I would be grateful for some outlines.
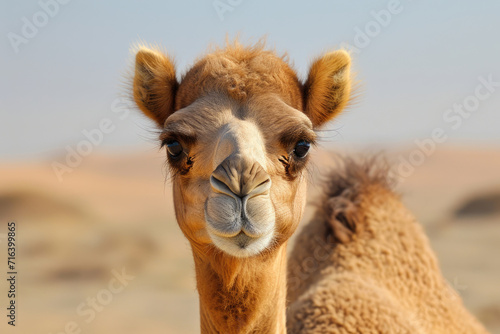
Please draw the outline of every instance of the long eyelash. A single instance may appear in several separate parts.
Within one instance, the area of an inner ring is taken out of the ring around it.
[[[166,172],[164,182],[164,186],[168,182],[172,182],[172,180],[181,175],[185,175],[189,172],[193,165],[195,161],[196,155],[190,156],[185,152],[183,152],[187,157],[186,164],[189,168],[179,168],[172,165],[167,158],[164,163],[164,170],[166,170]]]
[[[168,145],[169,142],[176,140],[176,138],[174,137],[169,136],[162,138],[160,144],[160,149],[167,145]]]
[[[164,169],[166,172],[164,180],[164,185],[165,187],[167,182],[172,182],[173,179],[177,176],[178,172],[178,170],[172,167],[168,161],[169,160],[165,160],[164,165]]]
[[[341,140],[343,140],[342,134],[339,130],[342,128],[340,127],[338,128],[319,130],[315,130],[317,137],[317,141],[329,141],[339,136],[341,137]]]

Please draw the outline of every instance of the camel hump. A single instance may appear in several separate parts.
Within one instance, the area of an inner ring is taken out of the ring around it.
[[[357,159],[342,157],[338,158],[335,168],[330,173],[324,183],[324,188],[322,200],[320,201],[322,208],[321,208],[327,224],[332,231],[333,235],[337,242],[344,243],[351,241],[354,236],[363,230],[363,222],[366,216],[365,213],[368,205],[376,205],[374,201],[393,192],[389,165],[385,159],[377,156],[378,157],[362,158]]]

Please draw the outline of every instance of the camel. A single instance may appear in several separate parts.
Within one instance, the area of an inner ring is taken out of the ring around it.
[[[200,305],[201,333],[287,333],[326,333],[445,333],[447,328],[459,333],[481,333],[485,331],[463,308],[460,301],[444,282],[424,234],[386,185],[383,176],[350,163],[343,172],[347,177],[332,176],[327,183],[327,195],[315,218],[300,235],[290,261],[287,293],[287,243],[302,218],[306,200],[308,153],[316,140],[316,131],[338,115],[349,104],[351,93],[350,55],[342,50],[327,52],[312,63],[306,81],[302,82],[285,58],[265,49],[262,42],[247,48],[234,41],[222,49],[217,48],[198,60],[178,82],[172,59],[158,47],[141,46],[136,53],[132,95],[139,109],[157,124],[161,146],[165,148],[172,182],[176,219],[192,250]]]
[[[325,185],[325,190],[315,215],[299,234],[289,261],[288,297],[290,301],[287,323],[289,333],[394,333],[439,334],[460,333],[464,334],[487,333],[483,326],[465,309],[459,295],[451,288],[441,274],[436,257],[422,228],[394,192],[388,179],[388,168],[374,159],[361,163],[346,159],[329,177]]]
[[[133,97],[140,110],[159,127],[161,147],[165,147],[172,183],[176,218],[183,233],[190,243],[194,260],[200,307],[201,333],[286,333],[286,310],[287,242],[297,227],[305,208],[308,153],[316,138],[316,130],[340,113],[348,103],[351,89],[350,56],[346,51],[340,50],[326,53],[313,62],[306,81],[301,82],[285,58],[265,49],[262,41],[249,48],[235,42],[229,44],[223,49],[217,48],[197,61],[178,82],[172,59],[158,47],[142,46],[136,51],[133,84]]]

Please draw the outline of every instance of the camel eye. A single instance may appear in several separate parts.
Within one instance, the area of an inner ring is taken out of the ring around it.
[[[302,158],[306,157],[309,151],[310,147],[310,143],[304,140],[300,140],[296,145],[294,149],[294,153],[298,158]]]
[[[173,140],[166,143],[167,149],[167,151],[170,156],[170,157],[175,158],[179,157],[182,154],[183,150],[182,145],[177,141]]]

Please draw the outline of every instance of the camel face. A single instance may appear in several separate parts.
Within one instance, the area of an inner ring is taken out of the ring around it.
[[[306,170],[309,148],[315,141],[315,129],[336,115],[346,104],[349,94],[349,56],[344,52],[330,53],[314,62],[307,83],[301,84],[295,73],[283,59],[260,47],[246,48],[234,45],[205,56],[188,71],[179,84],[176,80],[174,68],[170,60],[158,50],[142,49],[137,53],[134,83],[134,98],[141,110],[161,127],[160,139],[167,152],[167,158],[172,175],[176,216],[180,227],[195,249],[206,251],[212,249],[240,259],[271,251],[284,243],[295,230],[302,216],[306,195]]]
[[[255,255],[276,244],[286,240],[295,229],[305,203],[305,168],[308,157],[308,147],[315,139],[312,123],[304,113],[287,105],[278,95],[272,94],[251,98],[242,103],[223,94],[211,93],[172,114],[166,121],[160,138],[167,147],[167,155],[174,175],[175,205],[178,221],[185,234],[200,244],[212,244],[227,254],[238,257],[245,257]],[[178,156],[170,152],[173,146],[177,151],[179,146],[183,147]],[[276,125],[280,125],[280,130],[276,131]]]

